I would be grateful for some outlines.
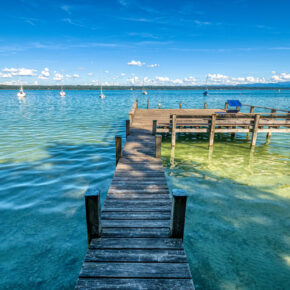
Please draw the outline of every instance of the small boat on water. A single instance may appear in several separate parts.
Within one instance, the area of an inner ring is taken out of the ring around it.
[[[101,92],[99,96],[100,98],[104,99],[105,97],[105,96],[102,91],[102,83],[101,86]]]
[[[144,89],[143,88],[142,93],[143,95],[147,95],[149,93]]]
[[[63,91],[63,87],[61,87],[60,95],[61,97],[65,97],[66,95],[65,91]]]
[[[209,95],[207,84],[208,80],[208,76],[207,74],[206,83],[206,88],[204,92],[203,91],[203,96],[208,96],[208,93]]]
[[[26,97],[26,93],[24,92],[22,84],[21,84],[19,92],[17,93],[17,97],[20,98],[25,98]]]

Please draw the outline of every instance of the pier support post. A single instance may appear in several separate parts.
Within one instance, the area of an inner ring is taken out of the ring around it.
[[[152,133],[152,135],[156,135],[157,125],[157,120],[153,120]]]
[[[250,108],[250,113],[253,114],[255,109],[254,105],[253,107],[252,105]],[[247,134],[247,139],[249,139],[250,135],[250,125],[248,128],[249,130]]]
[[[116,154],[116,165],[117,165],[119,160],[122,156],[122,137],[120,136],[115,136],[115,140]]]
[[[251,148],[254,148],[256,144],[256,142],[258,131],[259,122],[260,118],[260,114],[256,114],[255,116],[253,129],[252,133]]]
[[[171,142],[172,147],[175,147],[176,139],[176,114],[172,115],[172,123]]]
[[[179,105],[179,109],[182,109],[182,102],[180,102]]]
[[[136,109],[138,109],[138,98],[136,98]]]
[[[85,196],[85,205],[86,213],[87,231],[88,245],[90,245],[91,240],[100,237],[102,228],[101,225],[101,220],[100,199],[100,191],[94,188],[90,188],[86,191]]]
[[[234,132],[232,133],[231,134],[231,139],[234,139],[236,137],[236,133]],[[236,126],[232,126],[232,129],[236,129]]]
[[[129,134],[130,136],[130,121],[128,120],[126,120],[126,139]]]
[[[158,109],[161,109],[161,103],[159,101],[158,105]]]
[[[225,106],[224,109],[227,110],[228,108],[228,102],[225,102]]]
[[[149,109],[149,98],[147,98],[147,109]]]
[[[209,140],[209,147],[212,147],[214,143],[215,128],[216,120],[216,114],[213,114],[211,117],[210,131]]]
[[[173,200],[172,204],[171,221],[171,237],[174,238],[183,239],[184,235],[185,217],[186,209],[187,193],[185,190],[179,189],[174,189],[172,192]]]
[[[270,142],[271,137],[272,133],[273,132],[268,132],[267,135],[266,139],[266,143],[269,144]],[[277,110],[273,109],[271,111],[272,115],[275,115],[276,111]],[[269,126],[269,129],[272,129],[272,126]]]
[[[204,109],[207,109],[207,102],[204,102]]]
[[[157,158],[161,158],[161,147],[162,139],[162,135],[156,135],[155,138],[155,157]]]

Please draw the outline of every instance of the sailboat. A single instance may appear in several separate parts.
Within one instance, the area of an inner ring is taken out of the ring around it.
[[[63,91],[63,87],[61,87],[60,95],[61,97],[65,97],[66,95],[65,91]]]
[[[104,97],[105,99],[105,96],[102,91],[102,85],[101,83],[101,89],[100,87],[101,91],[101,92],[99,96],[99,97],[103,99]]]
[[[143,86],[142,93],[143,95],[147,95],[148,94],[144,87],[144,79],[143,81]]]
[[[204,96],[208,96],[209,93],[208,92],[207,81],[208,83],[208,76],[207,74],[206,83],[206,88],[204,92],[203,93]]]
[[[26,93],[23,91],[23,87],[22,84],[21,84],[19,92],[17,94],[18,98],[22,98],[26,97]]]

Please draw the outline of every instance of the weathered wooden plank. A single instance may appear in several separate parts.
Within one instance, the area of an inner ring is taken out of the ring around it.
[[[109,193],[126,193],[130,194],[131,193],[150,194],[154,193],[161,194],[168,194],[169,192],[169,190],[167,189],[159,190],[161,189],[116,189],[110,188],[108,192]]]
[[[76,289],[112,289],[127,290],[148,289],[146,290],[167,289],[177,290],[186,289],[194,289],[193,283],[191,279],[131,279],[102,279],[104,278],[97,279],[93,279],[79,279],[76,286]]]
[[[120,219],[122,220],[102,220],[102,226],[103,228],[107,227],[116,228],[169,228],[170,224],[169,219],[167,220],[126,220]]]
[[[102,232],[102,237],[107,238],[105,237],[114,238],[167,238],[170,236],[170,232],[169,228],[104,228]]]
[[[133,193],[111,193],[107,195],[108,200],[109,199],[169,199],[170,197],[169,193],[165,194],[151,194]]]
[[[90,249],[87,253],[85,259],[86,262],[161,262],[182,263],[186,263],[186,256],[184,250],[167,250],[157,249],[159,250],[151,249],[132,249],[128,250],[110,249],[103,250],[97,249],[99,250]]]
[[[90,245],[90,249],[113,249],[111,248],[120,249],[164,249],[162,250],[169,249],[183,249],[182,241],[181,239],[165,238],[137,238],[133,239],[129,238],[104,238],[100,237],[102,238],[92,240]]]
[[[168,212],[121,212],[102,212],[101,219],[102,217],[102,220],[108,219],[106,220],[119,219],[117,220],[123,219],[127,219],[125,220],[131,219],[138,220],[138,219],[142,220],[146,219],[155,220],[153,219],[160,220],[164,220],[170,219],[170,213]]]
[[[115,262],[105,263],[95,263],[85,262],[82,267],[80,274],[80,278],[84,277],[121,278],[178,278],[188,279],[192,277],[189,270],[188,264],[184,263],[119,263]]]
[[[153,206],[151,207],[156,206],[171,205],[171,200],[163,199],[151,200],[153,201],[147,200],[138,200],[124,199],[120,200],[112,199],[106,199],[104,206],[127,206],[137,206],[135,207],[142,206],[146,206],[148,207]]]

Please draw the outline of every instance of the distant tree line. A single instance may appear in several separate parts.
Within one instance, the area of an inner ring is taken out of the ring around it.
[[[257,89],[261,90],[290,89],[290,87],[258,86],[208,86],[208,90],[250,90]],[[146,90],[205,90],[206,88],[205,86],[144,86]],[[32,90],[60,90],[60,85],[25,85],[23,89]],[[100,90],[100,86],[84,85],[64,85],[63,88],[65,90]],[[142,90],[143,86],[106,86],[102,86],[103,90]],[[19,85],[0,85],[0,90],[15,90],[19,89]]]

